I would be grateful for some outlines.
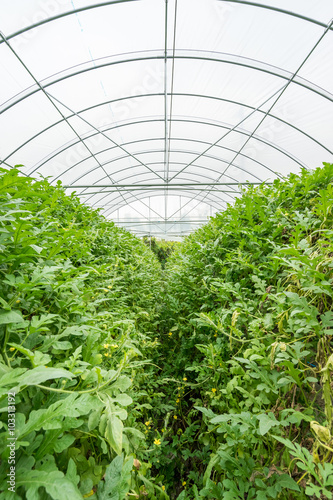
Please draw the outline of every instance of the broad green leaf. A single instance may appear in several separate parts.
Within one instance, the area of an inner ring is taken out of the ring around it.
[[[73,459],[71,457],[68,462],[68,465],[66,475],[67,479],[71,481],[76,487],[79,482],[81,476],[77,475],[77,470],[76,465]]]
[[[98,500],[121,500],[121,497],[119,495],[119,484],[121,481],[121,473],[124,459],[122,454],[119,454],[111,463],[106,469],[104,481],[101,481],[98,486],[97,495]]]
[[[295,480],[291,478],[288,474],[283,474],[279,476],[277,480],[278,484],[284,488],[289,489],[295,491],[300,491],[299,487]]]
[[[115,400],[115,401],[123,406],[127,406],[133,403],[133,401],[131,397],[126,394],[119,394],[114,398]]]
[[[24,322],[24,320],[21,314],[15,311],[11,310],[11,311],[4,310],[0,312],[0,325],[9,324],[20,323]]]
[[[272,427],[281,425],[282,424],[278,421],[276,419],[272,413],[269,414],[265,414],[257,415],[257,419],[259,420],[259,431],[261,435],[265,435]]]
[[[61,421],[66,417],[79,417],[80,413],[75,409],[78,396],[77,394],[73,394],[52,404],[46,409],[40,409],[31,411],[28,419],[20,434],[20,438],[28,434],[33,431],[36,431],[42,428],[47,429],[58,429],[62,427]]]
[[[211,419],[215,417],[216,416],[214,412],[210,409],[204,407],[194,406],[194,408],[195,408],[203,413],[207,418]]]
[[[105,432],[105,436],[108,441],[110,445],[117,454],[120,455],[122,451],[122,442],[123,424],[121,420],[117,416],[110,412],[107,412],[107,423]]]
[[[32,470],[24,472],[18,473],[16,480],[16,487],[24,486],[27,500],[36,500],[39,488],[43,486],[52,499],[57,500],[82,500],[82,496],[76,486],[71,481],[66,478],[62,472],[56,471],[47,472],[42,470]]]
[[[40,384],[48,380],[60,378],[73,379],[74,375],[68,371],[61,368],[55,368],[42,366],[38,366],[20,376],[19,381],[19,385],[16,389],[16,392],[19,392],[20,387],[24,386],[35,385]]]
[[[132,384],[132,383],[129,377],[123,375],[119,377],[110,387],[111,390],[118,389],[122,392],[125,392]]]

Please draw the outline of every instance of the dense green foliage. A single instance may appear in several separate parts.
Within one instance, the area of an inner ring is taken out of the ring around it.
[[[134,381],[144,369],[156,344],[151,333],[156,327],[156,302],[161,290],[159,262],[143,243],[83,205],[75,197],[67,198],[60,186],[53,188],[46,181],[36,182],[18,175],[17,169],[7,173],[1,170],[0,185],[0,301],[0,338],[2,359],[0,365],[1,407],[3,417],[0,444],[3,462],[0,469],[1,485],[7,480],[9,450],[6,429],[7,392],[16,393],[16,494],[4,490],[0,498],[47,498],[75,500],[98,488],[98,498],[108,498],[106,491],[120,489],[126,494],[130,484],[113,479],[107,484],[101,481],[107,465],[125,449],[126,460],[123,466],[118,460],[113,467],[131,471],[136,449],[144,442],[144,424],[136,425],[136,419],[141,419],[141,402],[145,397],[134,388]],[[125,410],[131,404],[131,413]]]
[[[165,268],[166,261],[172,253],[172,252],[176,250],[177,246],[179,246],[178,242],[156,239],[158,238],[145,236],[143,238],[144,243],[154,252],[160,262],[163,269]]]
[[[0,390],[2,419],[0,480],[4,485],[0,498],[38,500],[107,499],[111,500],[142,499],[300,500],[310,498],[333,498],[332,382],[333,364],[332,344],[333,324],[332,298],[333,264],[333,166],[326,164],[323,168],[275,181],[272,186],[248,187],[236,203],[186,239],[168,258],[165,271],[147,245],[65,194],[60,186],[50,187],[46,181],[36,182],[19,176],[17,170],[0,173],[0,346]],[[16,393],[16,493],[9,493],[6,484],[8,468],[7,392]]]
[[[311,173],[303,171],[300,176],[292,175],[286,180],[276,180],[272,186],[249,187],[233,206],[216,216],[208,224],[186,239],[180,250],[172,255],[167,266],[167,289],[163,320],[166,335],[163,356],[158,363],[164,365],[164,376],[185,380],[176,400],[180,433],[173,437],[172,451],[176,456],[173,461],[181,472],[178,482],[186,481],[187,491],[178,498],[240,499],[272,499],[333,498],[332,383],[333,362],[332,345],[333,323],[332,299],[333,263],[333,185],[333,165],[326,166]],[[171,442],[161,443],[168,452]]]

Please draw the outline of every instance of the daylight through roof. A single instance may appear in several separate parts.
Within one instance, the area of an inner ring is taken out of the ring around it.
[[[318,167],[323,162],[333,162],[332,112],[333,108],[333,29],[331,0],[268,0],[255,2],[238,0],[117,0],[102,2],[79,0],[3,0],[0,5],[0,47],[1,79],[0,102],[1,163],[6,169],[21,163],[22,175],[47,177],[53,185],[60,180],[69,194],[75,191],[84,203],[101,210],[105,216],[140,236],[151,235],[167,239],[180,239],[207,221],[208,217],[222,210],[239,196],[243,185],[271,182],[292,172]]]

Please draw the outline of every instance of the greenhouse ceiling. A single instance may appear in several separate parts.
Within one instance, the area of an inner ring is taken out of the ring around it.
[[[0,103],[1,163],[6,169],[20,163],[22,175],[48,178],[53,185],[61,181],[68,193],[76,192],[81,200],[93,207],[102,209],[104,215],[139,235],[152,235],[167,239],[178,239],[206,222],[208,217],[223,209],[239,195],[242,185],[269,182],[301,169],[312,169],[324,162],[333,162],[333,55],[333,0],[260,0],[256,2],[237,0],[120,0],[97,2],[90,0],[0,0],[0,54],[1,72]]]

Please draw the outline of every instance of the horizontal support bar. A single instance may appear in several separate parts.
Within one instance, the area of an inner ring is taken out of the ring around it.
[[[160,187],[164,189],[164,188],[179,187],[185,187],[192,186],[196,187],[205,186],[224,186],[255,185],[268,184],[272,184],[272,182],[251,182],[245,181],[244,183],[240,182],[227,182],[205,183],[187,183],[159,184],[113,184],[77,185],[63,185],[62,187],[66,189],[73,189],[100,188],[139,188],[143,187],[156,188]]]
[[[153,219],[145,221],[131,221],[125,220],[111,219],[114,223],[131,225],[136,224],[148,225],[153,223],[156,224],[178,224],[207,223],[208,221],[208,215],[206,219],[194,220],[163,220],[165,219],[159,220],[153,220]]]
[[[135,189],[131,188],[127,189],[121,188],[120,189],[116,188],[112,190],[98,191],[90,192],[78,193],[78,196],[96,195],[100,194],[115,193],[130,193],[139,191],[142,192],[146,191],[150,192],[151,191],[155,192],[160,191],[166,191],[179,192],[183,193],[185,192],[192,191],[205,192],[204,188],[196,188],[192,187],[184,189],[182,188],[177,188],[166,187],[162,188],[144,188],[146,189],[139,188]],[[215,189],[213,185],[210,189],[211,192],[216,192],[227,193],[235,195],[236,194],[240,194],[239,192],[232,190],[225,190],[216,188]]]

